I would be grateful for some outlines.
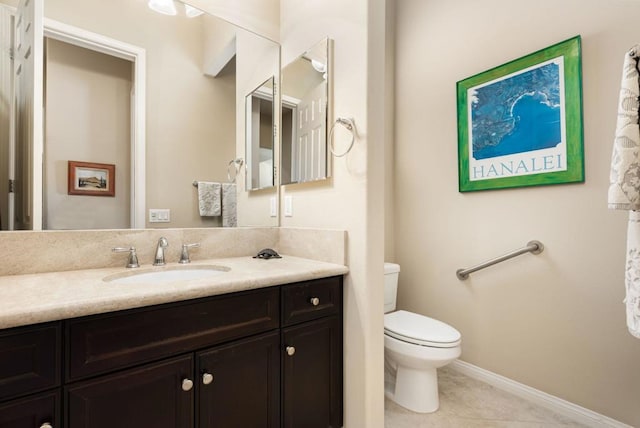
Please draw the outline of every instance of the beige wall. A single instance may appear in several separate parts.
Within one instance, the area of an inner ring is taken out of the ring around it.
[[[333,178],[322,182],[284,186],[283,195],[293,197],[293,217],[282,217],[283,226],[294,226],[343,229],[348,231],[348,245],[347,258],[350,272],[345,281],[345,367],[345,427],[383,427],[383,319],[382,315],[383,209],[382,174],[375,173],[382,170],[383,114],[381,107],[384,96],[379,84],[384,78],[384,51],[378,48],[384,45],[384,3],[376,0],[356,0],[347,2],[336,0],[282,0],[280,17],[283,64],[286,64],[327,36],[334,40],[334,95],[329,104],[333,109],[333,117],[353,117],[360,133],[352,152],[345,157],[333,160]]]
[[[582,0],[523,2],[457,0],[405,0],[397,2],[396,41],[395,258],[400,264],[399,307],[441,319],[462,331],[463,360],[634,426],[640,426],[638,402],[640,395],[640,342],[626,332],[623,298],[626,214],[607,210],[606,201],[610,160],[623,53],[640,40],[637,18],[640,12],[638,1],[612,0]],[[457,179],[456,81],[576,35],[582,35],[586,183],[458,194]],[[547,249],[540,256],[526,255],[472,275],[465,283],[456,279],[455,271],[521,246],[533,238],[542,241]]]
[[[45,131],[43,228],[48,229],[113,229],[130,227],[130,111],[130,95],[132,84],[132,62],[47,38],[45,62],[46,77],[45,94]],[[68,160],[114,164],[115,168],[115,197],[68,195]]]
[[[395,110],[395,21],[395,0],[386,0],[385,5],[386,9],[385,58],[385,70],[386,76],[384,82],[385,91],[387,95],[384,106],[385,122],[384,169],[384,260],[390,262],[395,261],[395,194],[394,190],[395,178],[395,122],[394,118]]]

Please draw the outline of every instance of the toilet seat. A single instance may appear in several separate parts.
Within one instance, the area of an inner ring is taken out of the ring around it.
[[[461,334],[454,328],[445,323],[422,315],[400,310],[384,315],[384,332],[388,335],[402,341],[419,345],[442,348],[449,348],[458,346],[461,342]]]

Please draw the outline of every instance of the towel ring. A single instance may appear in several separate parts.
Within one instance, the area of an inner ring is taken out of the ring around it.
[[[228,164],[227,173],[228,181],[231,183],[235,183],[238,174],[244,162],[242,158],[235,158],[237,159],[232,159]],[[234,169],[233,167],[234,172],[233,179],[231,176],[231,166],[234,165]]]
[[[342,157],[349,153],[353,147],[355,141],[356,131],[354,120],[350,118],[338,118],[331,127],[328,138],[330,143],[329,146],[331,153],[336,157]],[[350,143],[345,151],[341,153],[336,153],[334,146],[333,133],[335,128],[337,124],[341,125],[351,132],[352,137]]]

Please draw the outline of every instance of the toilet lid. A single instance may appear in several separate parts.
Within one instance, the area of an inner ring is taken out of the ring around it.
[[[384,315],[384,324],[385,334],[406,342],[413,343],[425,346],[440,347],[454,347],[460,344],[461,340],[461,335],[456,329],[445,323],[422,315],[400,310]]]

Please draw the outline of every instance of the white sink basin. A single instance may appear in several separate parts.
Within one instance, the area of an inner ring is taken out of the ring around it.
[[[120,284],[151,283],[204,279],[222,274],[231,270],[227,267],[211,265],[188,265],[182,266],[159,267],[150,269],[130,271],[110,275],[102,279],[102,281]]]

